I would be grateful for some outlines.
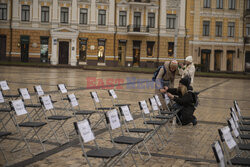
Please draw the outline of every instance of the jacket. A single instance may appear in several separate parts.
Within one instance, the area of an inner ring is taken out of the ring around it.
[[[189,84],[193,85],[194,76],[195,72],[195,67],[193,63],[189,64],[191,65],[185,66],[185,69],[180,68],[179,71],[180,76],[181,74],[181,78],[185,78],[183,77],[188,76],[191,78],[191,83]]]
[[[194,104],[194,100],[192,94],[193,93],[189,91],[182,96],[181,92],[177,91],[179,90],[175,88],[170,88],[166,91],[174,95],[178,95],[178,97],[175,96],[173,100],[178,104],[184,107],[182,109],[180,112],[180,118],[182,122],[183,125],[187,124],[193,121],[193,114],[195,110]]]
[[[164,71],[164,70],[165,69],[161,68],[156,78],[157,81],[158,79],[158,81],[162,79],[164,81],[169,81],[169,86],[167,87],[173,88],[174,86],[175,75],[177,70],[173,72],[171,72],[169,67],[170,63],[170,61],[166,61],[164,64],[164,66],[166,70],[166,72],[164,76],[163,77]]]

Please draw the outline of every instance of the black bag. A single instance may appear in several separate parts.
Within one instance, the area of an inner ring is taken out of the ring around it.
[[[164,65],[160,66],[158,68],[154,73],[153,78],[152,76],[152,81],[156,82],[155,81],[157,76],[161,68],[165,69],[164,70],[164,72],[163,77],[166,73],[166,70],[164,66]]]

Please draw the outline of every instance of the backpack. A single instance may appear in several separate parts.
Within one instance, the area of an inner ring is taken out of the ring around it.
[[[155,71],[153,75],[152,80],[153,81],[155,82],[157,76],[161,68],[165,69],[164,70],[164,72],[163,77],[166,73],[166,70],[163,64],[161,67],[160,65],[156,71]]]
[[[196,92],[190,91],[192,94],[193,100],[193,104],[195,108],[197,108],[199,104],[199,96],[198,98],[199,92]]]

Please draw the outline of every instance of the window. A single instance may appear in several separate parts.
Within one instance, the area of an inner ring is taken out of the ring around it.
[[[151,28],[155,28],[155,13],[148,13],[148,27]]]
[[[250,0],[247,0],[247,4],[246,8],[249,9],[250,9]]]
[[[210,22],[211,21],[203,21],[203,36],[209,36]]]
[[[87,24],[88,16],[88,9],[82,8],[80,10],[80,24]]]
[[[175,28],[176,16],[175,14],[167,14],[167,29],[174,29]]]
[[[152,41],[148,42],[147,43],[147,56],[152,56],[153,54],[153,49],[155,42],[150,42]]]
[[[235,1],[237,0],[228,0],[229,5],[229,9],[235,9]]]
[[[61,23],[68,23],[68,15],[69,13],[68,8],[64,7],[61,7]]]
[[[210,2],[211,4],[210,0],[204,0],[204,8],[210,8]]]
[[[127,12],[125,11],[120,11],[119,14],[119,26],[123,26],[122,27],[126,26],[127,22],[126,24],[127,18]]]
[[[234,37],[235,25],[235,23],[233,22],[229,22],[228,25],[228,37]]]
[[[246,35],[249,36],[250,36],[250,24],[246,24]]]
[[[47,37],[41,36],[40,39],[40,56],[41,62],[48,62],[48,49],[49,37]]]
[[[223,7],[223,0],[217,0],[216,7],[218,9],[222,9]]]
[[[0,20],[7,20],[7,4],[2,4],[1,2],[0,7]]]
[[[22,5],[21,22],[22,21],[29,21],[30,19],[30,6],[28,5]]]
[[[174,50],[174,42],[168,42],[168,55],[169,57],[173,56]]]
[[[221,37],[222,35],[222,22],[216,22],[216,28],[215,32],[216,30],[215,34],[216,32],[216,37]]]
[[[99,10],[98,17],[98,25],[106,25],[106,10]]]
[[[41,9],[41,22],[49,22],[49,7],[45,6],[42,6]]]

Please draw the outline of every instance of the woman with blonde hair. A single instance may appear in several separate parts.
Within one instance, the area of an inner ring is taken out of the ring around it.
[[[194,93],[189,90],[190,82],[190,80],[186,77],[185,77],[180,80],[178,88],[172,88],[164,87],[166,94],[167,92],[168,97],[174,101],[179,105],[183,107],[182,108],[179,112],[178,115],[181,121],[182,125],[186,125],[190,123],[191,123],[196,126],[197,122],[196,118],[193,114],[195,110],[195,109],[194,105],[195,101],[193,94]]]

